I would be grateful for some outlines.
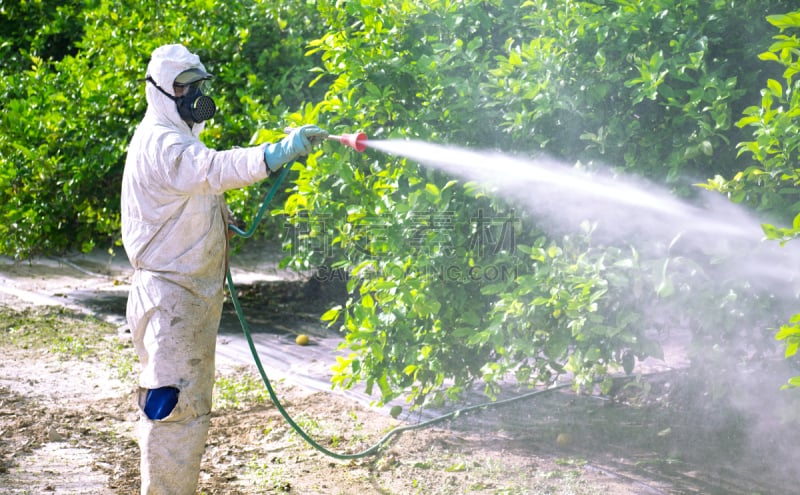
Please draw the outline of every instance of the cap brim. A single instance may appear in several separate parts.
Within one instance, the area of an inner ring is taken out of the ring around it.
[[[173,84],[176,85],[187,85],[203,80],[211,79],[213,77],[203,70],[198,68],[193,68],[182,72],[176,77]]]

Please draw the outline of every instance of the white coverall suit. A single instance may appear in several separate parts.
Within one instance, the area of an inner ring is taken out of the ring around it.
[[[227,190],[246,186],[266,178],[265,146],[219,151],[207,148],[198,138],[204,124],[189,125],[179,117],[175,102],[151,84],[146,84],[147,110],[130,143],[123,177],[121,210],[123,243],[134,270],[127,308],[127,318],[142,368],[139,380],[139,404],[143,409],[147,390],[175,386],[179,391],[177,406],[163,420],[151,420],[142,412],[139,427],[139,442],[141,450],[142,495],[190,495],[195,493],[208,431],[215,369],[214,362],[216,337],[221,317],[227,257],[228,210],[222,195]],[[190,68],[203,68],[199,58],[180,45],[170,45],[154,51],[146,72],[160,87],[173,94],[173,82],[178,74]]]

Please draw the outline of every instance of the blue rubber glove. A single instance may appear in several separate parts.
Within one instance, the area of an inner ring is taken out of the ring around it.
[[[300,156],[308,155],[312,150],[312,145],[316,142],[325,138],[328,136],[328,132],[315,125],[304,125],[291,131],[288,136],[279,142],[267,146],[265,150],[265,160],[270,171],[277,171],[285,164],[295,160]]]

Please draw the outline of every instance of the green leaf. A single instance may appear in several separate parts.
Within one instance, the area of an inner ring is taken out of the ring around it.
[[[777,27],[783,30],[784,29],[800,27],[800,12],[792,12],[794,13],[775,15],[770,15],[766,17],[767,21]]]
[[[776,340],[785,340],[791,337],[796,336],[800,336],[800,327],[793,325],[782,325],[779,331],[775,336]]]
[[[780,62],[780,60],[776,54],[772,52],[765,52],[758,55],[759,60],[768,61]]]
[[[466,471],[466,463],[462,462],[458,462],[449,466],[444,470],[447,472],[459,472]]]
[[[768,88],[773,95],[777,97],[781,97],[783,93],[783,89],[781,84],[777,81],[773,79],[768,79],[767,84]]]
[[[656,292],[660,298],[668,298],[674,294],[674,286],[672,283],[671,279],[668,277],[662,280],[656,288]]]
[[[480,290],[481,294],[486,295],[493,295],[500,294],[508,288],[508,282],[499,282],[499,283],[484,285]]]
[[[369,308],[373,308],[375,305],[374,300],[371,295],[367,294],[363,294],[361,298],[360,303],[363,307]]]
[[[323,321],[328,321],[333,322],[338,319],[340,312],[341,314],[342,306],[336,306],[324,312],[320,319]]]
[[[795,388],[800,388],[800,376],[797,376],[790,378],[787,383],[788,383],[788,386]]]

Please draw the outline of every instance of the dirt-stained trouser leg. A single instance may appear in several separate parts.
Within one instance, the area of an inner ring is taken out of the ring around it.
[[[202,297],[182,286],[146,273],[137,273],[134,277],[128,302],[128,318],[134,342],[142,364],[140,379],[139,404],[142,410],[138,434],[141,453],[141,495],[195,495],[209,424],[214,374],[214,356],[216,336],[222,310],[222,297]],[[178,401],[166,417],[156,420],[150,419],[144,411],[147,391],[163,387],[178,388]]]
[[[139,429],[139,442],[141,450],[141,471],[142,495],[192,495],[196,493],[200,467],[209,425],[209,414],[195,419],[177,422],[173,421],[152,421],[143,416],[140,420]]]

